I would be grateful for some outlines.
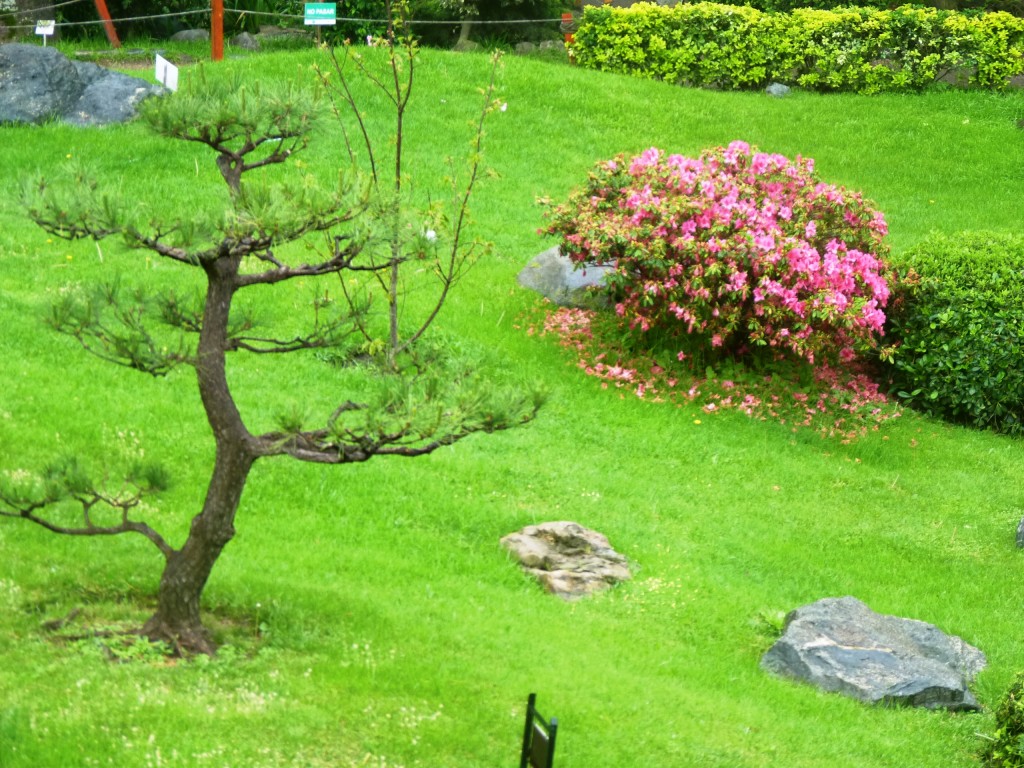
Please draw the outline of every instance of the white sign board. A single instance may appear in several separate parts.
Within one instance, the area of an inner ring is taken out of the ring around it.
[[[172,91],[178,90],[178,68],[170,62],[157,54],[155,58],[155,77],[165,87]]]
[[[46,46],[47,37],[54,35],[55,25],[55,20],[38,20],[36,23],[35,34],[43,36],[43,45]]]

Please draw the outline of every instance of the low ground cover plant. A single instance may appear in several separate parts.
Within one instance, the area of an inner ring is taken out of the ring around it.
[[[818,180],[812,160],[759,152],[744,142],[737,141],[690,158],[652,148],[633,158],[622,156],[596,165],[583,188],[552,210],[546,234],[558,236],[563,252],[580,267],[594,263],[613,267],[605,279],[604,289],[612,299],[620,330],[634,336],[637,350],[652,354],[654,374],[666,370],[678,381],[678,362],[693,374],[737,365],[762,377],[783,367],[814,389],[814,383],[845,386],[836,364],[847,366],[876,345],[883,328],[889,294],[884,215],[856,193]],[[591,320],[585,313],[560,317],[548,325],[577,338],[590,334]],[[634,379],[636,367],[600,358],[585,366],[589,372]],[[778,402],[767,395],[744,392],[718,398],[751,411],[755,401]],[[827,411],[828,396],[811,398],[814,410]],[[816,373],[799,374],[800,364],[819,367]],[[885,399],[871,387],[867,403]]]
[[[1024,434],[1024,252],[1024,238],[1008,234],[977,232],[951,236],[936,234],[903,255],[899,266],[909,279],[901,287],[888,324],[891,386],[901,400],[924,412],[957,423],[1018,435]]]
[[[1021,768],[1024,764],[1024,674],[1019,674],[1004,695],[995,710],[995,731],[990,735],[986,735],[986,742],[981,752],[982,764],[988,768]]]

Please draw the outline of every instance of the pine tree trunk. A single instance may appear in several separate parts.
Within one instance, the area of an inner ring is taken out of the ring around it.
[[[216,442],[216,455],[214,469],[202,510],[193,520],[184,546],[169,556],[159,585],[157,610],[141,631],[150,638],[168,641],[179,651],[213,653],[217,646],[200,619],[201,596],[215,563],[235,532],[234,520],[250,469],[257,456],[253,443],[234,402],[226,378],[225,358],[228,345],[228,323],[240,256],[224,256],[204,266],[208,282],[201,333],[197,350],[196,372],[203,405]]]
[[[185,545],[168,558],[159,586],[157,611],[143,627],[143,633],[151,639],[168,641],[179,651],[214,653],[216,645],[201,620],[200,609],[201,596],[215,563],[226,545],[234,536],[234,517],[254,458],[242,450],[219,449],[213,476],[202,513],[193,519]]]

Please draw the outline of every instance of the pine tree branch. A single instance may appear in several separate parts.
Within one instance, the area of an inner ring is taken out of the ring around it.
[[[148,250],[156,254],[190,266],[200,266],[213,261],[220,256],[223,244],[199,251],[193,251],[181,246],[172,246],[162,241],[175,230],[159,231],[150,235],[145,235],[133,228],[126,231],[126,238],[129,244]]]
[[[129,519],[129,512],[139,504],[145,493],[141,489],[124,496],[111,496],[95,491],[71,494],[70,497],[82,507],[82,521],[80,525],[60,525],[41,514],[47,509],[63,501],[63,496],[49,496],[38,501],[26,501],[0,493],[0,517],[18,518],[34,523],[54,533],[72,536],[111,536],[126,533],[141,534],[158,548],[165,557],[171,556],[175,551],[159,533],[146,523]],[[93,522],[92,511],[98,504],[121,512],[120,522],[114,525],[98,525]]]
[[[292,339],[279,339],[241,336],[230,339],[224,350],[228,352],[235,351],[245,351],[257,354],[284,354],[303,350],[322,349],[337,346],[337,340],[333,338],[331,333],[327,332],[321,334],[314,334],[304,337],[296,337]]]
[[[331,257],[315,264],[304,264],[293,266],[286,265],[276,260],[272,262],[278,265],[276,268],[257,273],[239,274],[234,283],[240,288],[255,285],[267,285],[301,277],[312,277],[337,273],[343,271],[368,271],[375,272],[388,267],[372,264],[360,265],[355,263],[355,259],[363,252],[363,243],[349,241],[348,245],[341,247],[346,238],[336,237],[334,253]]]
[[[392,456],[415,457],[428,454],[481,430],[477,429],[468,429],[458,432],[452,432],[429,442],[416,445],[402,441],[419,439],[412,433],[392,433],[373,436],[352,434],[346,443],[339,442],[328,432],[321,430],[290,435],[285,433],[267,433],[256,438],[264,445],[262,456],[285,455],[304,462],[327,464],[362,463],[376,456]]]
[[[157,376],[163,376],[181,364],[194,364],[194,357],[179,332],[176,341],[155,338],[148,328],[155,301],[138,290],[127,297],[118,282],[100,286],[90,295],[66,294],[52,306],[49,325],[59,332],[76,339],[83,348],[100,359]],[[157,300],[156,313],[163,322],[188,330],[188,324],[196,322],[195,316],[190,317],[171,300]]]
[[[327,429],[267,433],[254,438],[257,453],[262,456],[286,455],[305,462],[328,464],[340,464],[364,462],[376,456],[418,457],[428,454],[479,432],[490,433],[509,429],[532,420],[541,406],[537,399],[533,406],[511,416],[493,416],[489,414],[476,414],[474,418],[460,417],[451,413],[440,413],[426,425],[408,420],[400,427],[391,429],[346,429],[337,423],[344,412],[371,410],[369,406],[349,401],[338,408],[329,420]]]

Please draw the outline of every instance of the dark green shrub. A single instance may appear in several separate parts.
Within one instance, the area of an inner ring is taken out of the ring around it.
[[[897,266],[906,279],[892,304],[886,334],[892,347],[891,387],[898,397],[917,409],[953,422],[1013,434],[1024,434],[1024,237],[993,233],[965,233],[956,237],[934,236],[902,257]]]
[[[115,22],[117,34],[123,40],[135,38],[165,38],[182,29],[191,28],[210,28],[209,3],[204,10],[203,4],[187,0],[165,0],[155,3],[138,0],[107,0],[107,8]],[[78,39],[103,34],[102,27],[96,23],[99,17],[95,4],[81,2],[61,7],[58,13],[60,21],[82,25],[61,28],[61,34],[70,39]],[[181,13],[186,15],[167,16]]]
[[[1024,2],[1021,0],[960,0],[957,4],[957,10],[966,11],[989,12],[1006,12],[1019,17],[1024,17]]]
[[[749,0],[743,4],[765,12],[786,13],[798,8],[813,8],[821,10],[831,10],[840,7],[844,8],[852,6],[881,9],[891,7],[892,3],[885,0],[858,0],[854,3],[849,0]]]
[[[1024,768],[1024,675],[1018,675],[995,710],[996,728],[989,741],[982,751],[982,764],[988,768]]]
[[[743,4],[767,12],[788,12],[798,8],[811,8],[826,10],[852,6],[885,9],[894,7],[895,3],[887,0],[857,0],[853,3],[849,0],[746,0]],[[951,3],[947,0],[926,0],[913,4],[925,8],[940,8],[959,11],[968,11],[980,13],[1005,12],[1018,16],[1024,16],[1024,2],[1020,0],[955,0]]]

